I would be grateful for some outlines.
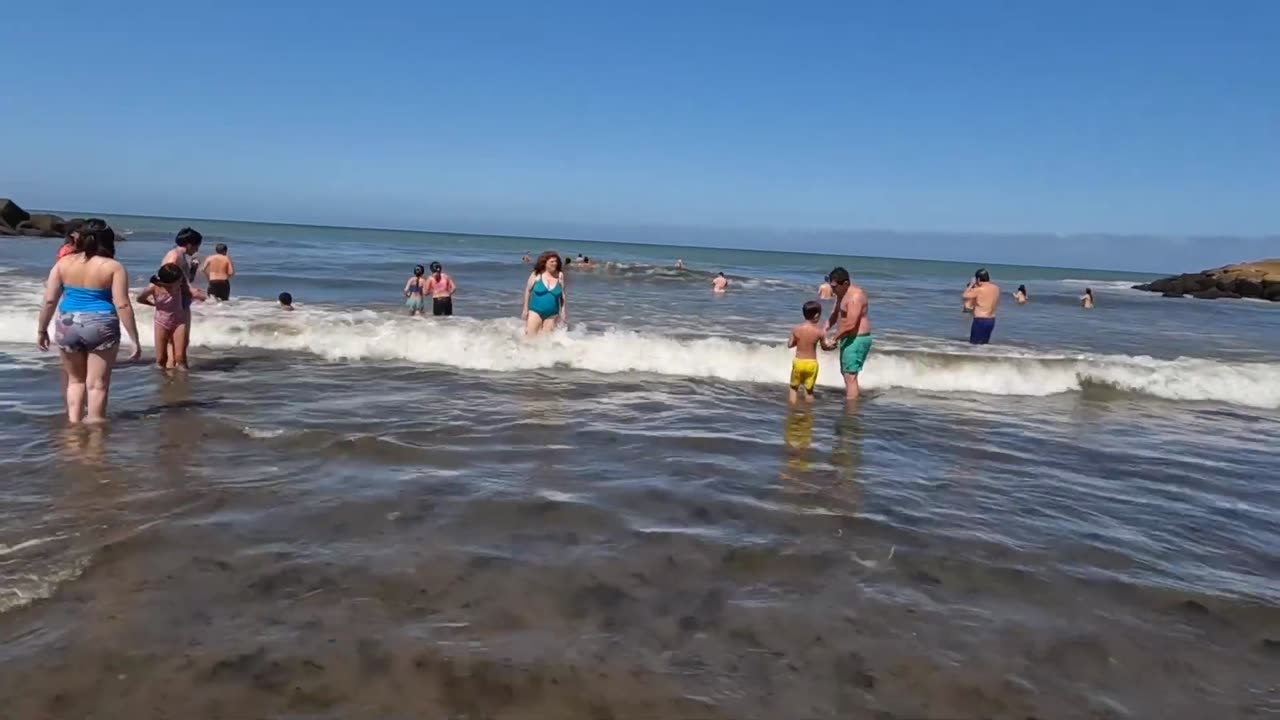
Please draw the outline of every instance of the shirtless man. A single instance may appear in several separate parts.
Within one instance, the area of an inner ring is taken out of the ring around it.
[[[837,301],[829,320],[828,329],[835,328],[836,332],[833,341],[839,347],[841,370],[846,386],[846,402],[851,403],[857,401],[860,395],[859,375],[865,364],[872,346],[871,325],[869,317],[869,303],[865,290],[851,284],[849,273],[842,267],[835,267],[828,276]]]
[[[206,261],[203,268],[208,280],[208,294],[221,301],[229,300],[230,290],[230,280],[235,274],[234,265],[229,256],[227,245],[220,243],[215,248],[216,254]]]
[[[713,280],[712,285],[713,292],[718,293],[725,293],[729,284],[728,280],[725,276],[723,272],[719,272]]]
[[[823,281],[818,288],[818,296],[820,300],[830,300],[833,296],[833,292],[830,278],[825,276]]]
[[[966,304],[973,303],[973,317],[969,343],[977,345],[989,344],[995,325],[996,313],[1000,298],[1000,288],[990,281],[990,275],[984,267],[975,273],[975,282],[964,292],[963,299]]]

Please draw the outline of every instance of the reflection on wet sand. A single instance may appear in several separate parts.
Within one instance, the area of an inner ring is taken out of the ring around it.
[[[864,445],[866,432],[862,418],[858,410],[844,412],[835,422],[830,463],[833,469],[832,494],[841,498],[848,502],[855,512],[860,511],[864,503],[864,490],[861,476],[864,460]]]

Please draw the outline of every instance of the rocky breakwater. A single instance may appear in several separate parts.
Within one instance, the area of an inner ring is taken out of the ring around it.
[[[10,199],[0,197],[0,236],[8,235],[15,236],[20,235],[42,237],[64,237],[69,232],[84,223],[83,219],[68,220],[53,214],[28,213]]]
[[[1197,273],[1191,273],[1165,278],[1148,283],[1134,286],[1135,289],[1161,293],[1167,297],[1180,297],[1188,295],[1203,299],[1225,299],[1254,298],[1280,302],[1280,259],[1271,259],[1222,267]]]

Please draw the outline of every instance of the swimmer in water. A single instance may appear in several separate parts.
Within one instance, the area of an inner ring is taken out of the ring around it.
[[[1093,292],[1090,288],[1086,288],[1084,295],[1081,298],[1082,307],[1087,310],[1095,308],[1095,300]]]
[[[830,352],[836,348],[826,340],[825,333],[819,322],[822,312],[822,305],[815,301],[809,301],[802,306],[804,321],[793,328],[788,343],[788,348],[796,348],[791,371],[789,402],[793,404],[798,403],[800,391],[803,387],[806,401],[813,402],[818,372],[817,347]]]
[[[685,265],[683,259],[677,259],[674,266],[678,270],[685,270]]]
[[[430,268],[431,274],[426,283],[425,292],[431,294],[433,301],[433,316],[453,316],[452,296],[456,290],[456,286],[452,278],[443,272],[441,262],[432,262]]]
[[[719,272],[712,282],[712,286],[713,292],[720,294],[726,292],[729,284],[729,280],[725,276],[723,272]]]
[[[851,405],[860,398],[859,378],[872,347],[872,329],[869,317],[869,300],[864,290],[852,284],[849,274],[843,267],[835,267],[829,275],[837,302],[828,324],[828,329],[835,327],[836,335],[832,340],[839,346],[841,370],[846,386],[846,404]]]
[[[532,259],[529,251],[526,251],[522,258],[522,264],[530,264],[532,261]]]
[[[1014,294],[1015,302],[1020,305],[1025,305],[1029,299],[1025,285],[1020,285]]]
[[[175,237],[174,246],[165,256],[161,264],[176,264],[182,271],[183,308],[189,312],[194,300],[204,300],[206,296],[205,292],[193,287],[190,282],[196,279],[200,264],[199,253],[203,238],[202,234],[189,227],[180,230]],[[172,335],[171,346],[171,354],[173,358],[187,356],[191,338],[192,326],[188,315],[188,321],[182,328],[181,332],[176,332]]]
[[[421,265],[416,265],[413,271],[413,275],[407,282],[403,292],[405,297],[409,315],[413,316],[424,312],[425,301],[424,296],[424,289],[426,285],[425,274],[425,268]]]
[[[820,300],[830,300],[833,296],[833,292],[829,276],[824,276],[824,278],[818,289],[818,295]]]
[[[540,254],[526,284],[522,317],[526,324],[526,335],[535,335],[541,332],[553,330],[560,324],[567,324],[567,314],[566,275],[561,268],[561,258],[556,252],[550,251]]]
[[[975,273],[974,281],[962,296],[965,303],[972,303],[973,320],[971,326],[970,343],[976,345],[985,345],[989,343],[996,323],[996,314],[1000,296],[999,286],[990,281],[990,275],[984,267]]]
[[[154,325],[153,329],[156,352],[156,366],[162,369],[173,368],[189,369],[187,354],[184,342],[172,342],[173,353],[170,357],[171,340],[186,334],[190,319],[190,309],[183,304],[183,271],[177,263],[165,263],[150,280],[150,285],[137,295],[137,303],[155,308]]]
[[[282,310],[288,311],[292,311],[295,309],[293,305],[293,298],[290,292],[281,292],[278,297],[279,305]]]
[[[203,270],[208,280],[208,294],[220,301],[228,301],[230,294],[230,280],[235,274],[235,267],[228,253],[228,245],[220,243],[215,246],[215,254],[204,263]]]

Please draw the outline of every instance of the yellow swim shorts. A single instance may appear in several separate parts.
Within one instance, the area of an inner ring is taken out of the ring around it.
[[[818,360],[806,359],[793,359],[790,383],[790,388],[797,389],[802,386],[811,394],[814,390],[818,374]]]

